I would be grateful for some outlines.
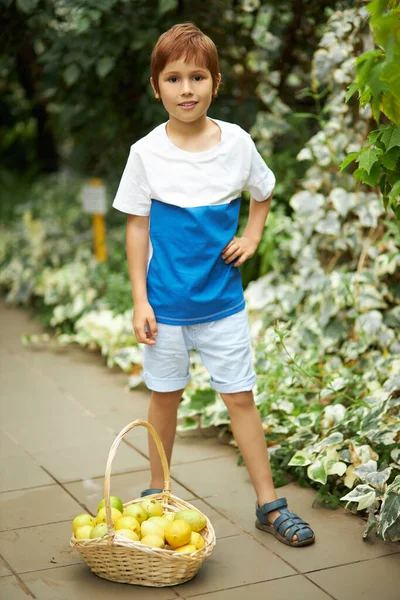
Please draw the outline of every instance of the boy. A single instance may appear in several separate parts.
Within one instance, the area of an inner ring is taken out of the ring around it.
[[[237,125],[207,117],[207,111],[218,90],[221,80],[216,47],[192,22],[173,26],[158,39],[151,56],[151,84],[156,98],[161,101],[170,118],[133,145],[113,205],[128,214],[126,247],[134,302],[133,327],[139,343],[143,343],[143,378],[151,392],[148,420],[158,432],[170,464],[176,427],[178,405],[189,378],[189,350],[196,348],[211,376],[210,385],[220,393],[229,411],[233,433],[246,464],[257,496],[255,525],[260,529],[272,533],[283,543],[293,546],[304,546],[314,542],[314,535],[308,524],[288,510],[285,498],[278,499],[273,485],[268,454],[260,417],[251,392],[257,378],[252,368],[250,339],[239,266],[254,254],[259,243],[270,206],[275,178],[259,154],[250,136]],[[143,491],[142,496],[163,491],[163,472],[154,442],[149,435],[149,447],[152,476],[149,489]],[[242,238],[236,237],[242,189],[251,192],[249,219]]]

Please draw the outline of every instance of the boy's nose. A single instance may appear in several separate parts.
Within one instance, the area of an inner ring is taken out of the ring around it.
[[[181,91],[182,95],[186,95],[190,94],[191,95],[193,93],[192,90],[191,82],[189,81],[183,81]]]

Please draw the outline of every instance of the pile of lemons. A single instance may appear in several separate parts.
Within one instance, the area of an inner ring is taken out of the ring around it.
[[[206,527],[206,519],[202,513],[193,509],[187,509],[176,512],[166,512],[160,502],[154,499],[148,498],[139,503],[129,504],[124,508],[122,501],[117,496],[110,496],[111,516],[116,534],[131,540],[151,547],[168,549],[181,553],[192,553],[204,547],[205,541],[200,532]],[[103,499],[98,506],[96,518],[86,512],[75,517],[72,523],[73,536],[77,540],[93,539],[106,537],[108,533],[106,521],[105,501]]]

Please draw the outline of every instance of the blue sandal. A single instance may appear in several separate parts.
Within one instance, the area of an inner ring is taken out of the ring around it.
[[[308,524],[295,514],[288,510],[286,498],[281,498],[259,507],[256,501],[256,513],[257,519],[255,524],[258,529],[273,534],[278,540],[287,545],[295,547],[300,546],[305,546],[311,544],[315,541],[314,533]],[[271,525],[268,521],[267,514],[276,510],[280,510],[280,514]],[[297,537],[297,541],[292,541],[295,534]]]
[[[141,497],[143,497],[154,494],[161,493],[162,493],[163,490],[162,489],[154,488],[149,488],[147,489],[146,489],[141,492]]]

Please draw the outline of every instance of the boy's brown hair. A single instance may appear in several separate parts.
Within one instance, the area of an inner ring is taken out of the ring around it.
[[[168,63],[183,58],[185,62],[193,62],[200,67],[208,69],[212,75],[214,92],[212,97],[216,96],[215,90],[218,86],[219,63],[217,49],[213,41],[206,35],[193,23],[189,22],[175,25],[160,36],[152,52],[151,59],[151,75],[157,93],[159,93],[158,77]]]

